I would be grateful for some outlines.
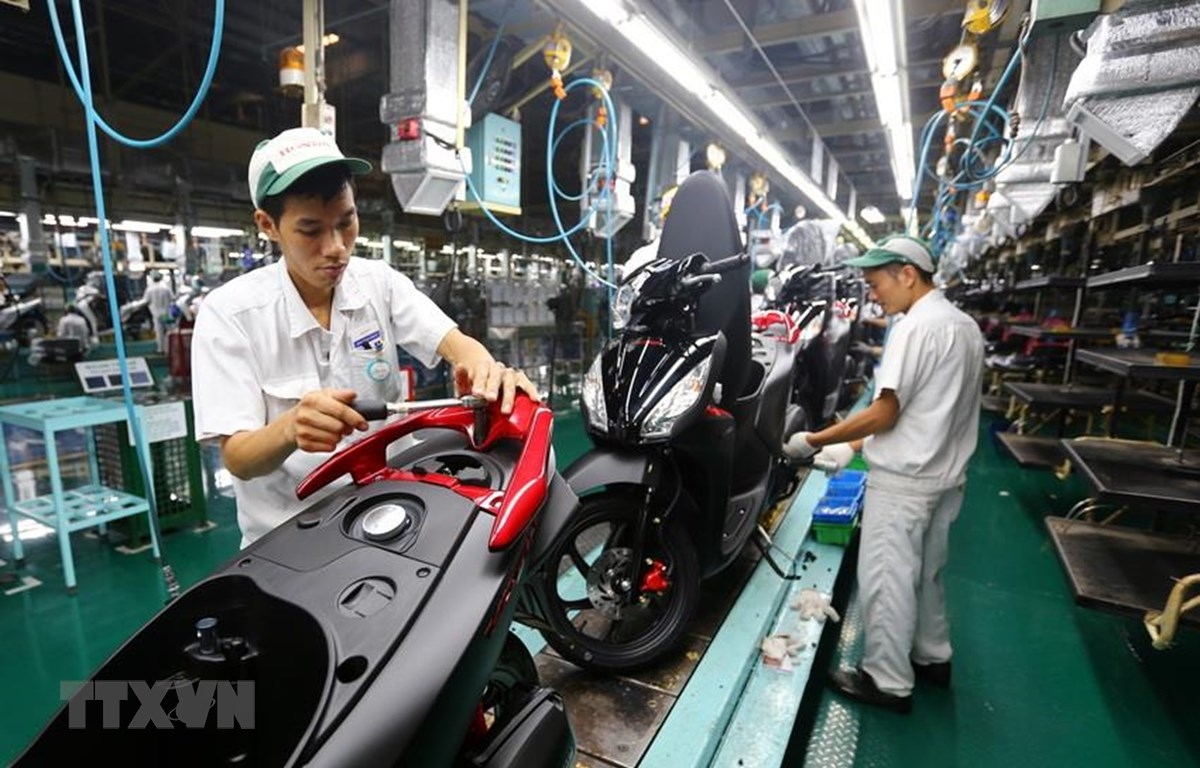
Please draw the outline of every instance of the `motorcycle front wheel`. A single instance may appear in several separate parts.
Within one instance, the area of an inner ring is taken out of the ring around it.
[[[554,544],[543,573],[549,631],[542,630],[546,640],[562,657],[582,667],[607,671],[627,671],[652,663],[674,648],[685,630],[699,602],[700,574],[695,548],[677,519],[649,525],[644,538],[642,564],[632,563],[632,548],[642,500],[637,494],[603,493],[581,499],[580,507]],[[643,586],[636,598],[634,583]]]

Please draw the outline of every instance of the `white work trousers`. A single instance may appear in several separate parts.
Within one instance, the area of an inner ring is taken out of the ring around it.
[[[166,354],[167,350],[167,323],[169,316],[165,314],[152,316],[157,350],[160,354]]]
[[[861,665],[882,692],[900,696],[911,695],[914,682],[913,662],[925,664],[949,661],[952,654],[941,573],[947,561],[949,529],[963,503],[963,484],[943,490],[893,482],[873,484],[869,479],[865,497],[857,572],[858,586],[864,629],[865,648]]]

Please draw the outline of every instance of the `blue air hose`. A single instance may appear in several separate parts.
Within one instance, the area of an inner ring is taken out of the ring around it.
[[[209,89],[216,68],[222,36],[224,12],[224,0],[216,0],[214,31],[204,75],[193,101],[184,114],[174,126],[159,136],[151,139],[139,140],[126,137],[113,128],[96,113],[90,95],[92,86],[82,87],[65,44],[54,0],[47,0],[51,23],[59,53],[69,80],[75,92],[89,114],[89,118],[113,139],[127,146],[140,149],[155,148],[171,140],[188,125],[198,110]],[[76,16],[77,36],[80,25],[78,3],[72,0],[73,11]],[[88,73],[87,61],[81,61],[81,71],[86,81]],[[86,51],[86,41],[78,40],[81,53]]]
[[[122,380],[122,392],[129,426],[136,443],[136,452],[145,487],[145,494],[149,510],[149,523],[159,544],[163,573],[169,595],[172,599],[179,594],[179,585],[167,561],[160,533],[154,480],[148,460],[148,450],[132,394],[123,330],[117,299],[99,160],[97,127],[119,142],[135,148],[148,148],[162,145],[179,133],[191,120],[207,92],[214,73],[219,50],[224,16],[224,0],[216,0],[213,40],[208,63],[201,85],[190,107],[181,119],[166,133],[150,140],[131,140],[111,128],[96,112],[93,97],[85,32],[80,0],[71,0],[79,62],[79,77],[77,77],[61,31],[54,0],[48,0],[49,11],[59,52],[65,69],[84,109],[94,195],[111,323],[114,329],[115,343]]]

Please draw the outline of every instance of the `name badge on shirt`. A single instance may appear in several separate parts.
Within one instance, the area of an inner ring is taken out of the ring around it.
[[[358,350],[375,353],[383,352],[384,342],[382,331],[378,328],[374,328],[363,332],[356,333],[352,343],[352,347]]]

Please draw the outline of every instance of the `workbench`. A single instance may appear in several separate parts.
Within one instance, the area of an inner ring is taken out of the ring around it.
[[[1177,579],[1200,571],[1200,539],[1177,537],[1148,531],[1056,517],[1045,517],[1045,523],[1067,576],[1076,604],[1141,617],[1149,610],[1162,610]],[[1180,623],[1200,628],[1200,612],[1193,611],[1181,614]]]
[[[1135,392],[1125,395],[1118,401],[1117,395],[1110,389],[1084,385],[1005,381],[1003,387],[1011,396],[1010,406],[1006,416],[1010,419],[1016,419],[1022,434],[1028,413],[1037,410],[1052,410],[1059,414],[1057,436],[1061,437],[1065,427],[1065,414],[1069,411],[1083,411],[1094,412],[1110,405],[1115,409],[1123,408],[1131,412],[1170,414],[1174,405],[1171,400],[1151,393]]]
[[[1126,382],[1130,379],[1154,379],[1180,382],[1179,401],[1182,405],[1178,417],[1174,420],[1167,445],[1182,445],[1191,411],[1190,405],[1195,394],[1197,381],[1200,381],[1200,359],[1194,356],[1187,365],[1168,365],[1157,362],[1156,357],[1157,351],[1150,349],[1080,349],[1076,358],[1081,362],[1118,376],[1113,416],[1109,426],[1109,435],[1116,435],[1116,424],[1121,404],[1124,400]]]
[[[1061,441],[1067,456],[1095,490],[1098,499],[1108,502],[1186,512],[1200,512],[1200,450],[1183,451],[1147,442],[1090,438],[1079,438]]]

